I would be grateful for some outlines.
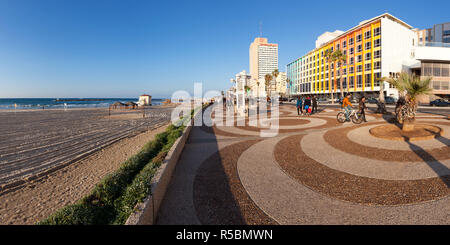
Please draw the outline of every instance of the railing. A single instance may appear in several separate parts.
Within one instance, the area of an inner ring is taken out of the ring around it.
[[[422,47],[449,47],[450,49],[450,43],[434,42],[427,42],[420,44],[417,46]]]

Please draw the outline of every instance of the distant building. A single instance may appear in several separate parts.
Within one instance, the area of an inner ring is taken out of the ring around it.
[[[286,82],[287,80],[287,76],[285,72],[279,72],[279,73],[275,80],[276,80],[276,86],[275,91],[282,96],[286,95],[287,90],[287,86]]]
[[[271,74],[274,70],[278,69],[278,44],[272,43],[268,43],[267,38],[257,37],[259,38],[255,38],[253,44],[252,42],[249,49],[250,73],[251,77],[255,79],[259,79],[263,78],[267,74]]]
[[[431,28],[426,29],[422,30],[416,30],[419,45],[430,46],[440,46],[444,44],[449,44],[450,47],[450,22],[446,22],[448,23],[436,24]]]
[[[150,95],[144,94],[139,97],[139,101],[138,104],[142,106],[143,105],[151,105],[151,99],[152,97]]]

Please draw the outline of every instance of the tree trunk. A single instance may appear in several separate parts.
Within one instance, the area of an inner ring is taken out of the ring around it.
[[[408,120],[404,120],[402,126],[402,131],[406,132],[413,131],[414,129],[414,124],[415,120],[414,120],[406,119]]]

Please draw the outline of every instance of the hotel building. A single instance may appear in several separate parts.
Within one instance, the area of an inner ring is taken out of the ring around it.
[[[257,37],[259,38],[255,38],[253,44],[252,42],[249,49],[250,69],[250,73],[253,79],[263,79],[266,74],[272,74],[273,70],[278,69],[278,44],[272,43],[268,43],[267,38]]]
[[[340,97],[340,79],[342,79],[344,93],[349,92],[359,95],[364,94],[368,97],[379,96],[380,86],[384,86],[384,92],[386,96],[398,97],[398,91],[386,82],[381,82],[377,79],[384,77],[392,77],[402,71],[414,71],[420,75],[429,62],[434,63],[438,60],[440,70],[444,63],[450,63],[450,48],[438,47],[443,50],[426,50],[418,46],[418,33],[409,25],[390,14],[386,13],[363,22],[347,31],[326,32],[319,37],[316,42],[316,48],[287,65],[287,76],[291,83],[289,90],[290,95],[316,94],[320,97],[330,97],[331,92]],[[348,57],[345,63],[329,62],[325,55],[327,50],[335,51],[340,50]],[[439,79],[440,88],[447,89],[450,79]],[[449,94],[448,90],[442,94]],[[415,53],[420,54],[417,58]]]

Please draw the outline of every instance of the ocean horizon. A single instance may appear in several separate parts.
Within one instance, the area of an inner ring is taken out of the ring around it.
[[[5,109],[9,110],[12,109],[40,109],[44,108],[53,109],[61,109],[65,108],[65,104],[69,108],[104,108],[116,102],[120,102],[125,103],[131,101],[136,102],[140,99],[137,97],[135,98],[0,98],[0,110]],[[162,98],[152,98],[152,105],[160,105],[166,99]]]

